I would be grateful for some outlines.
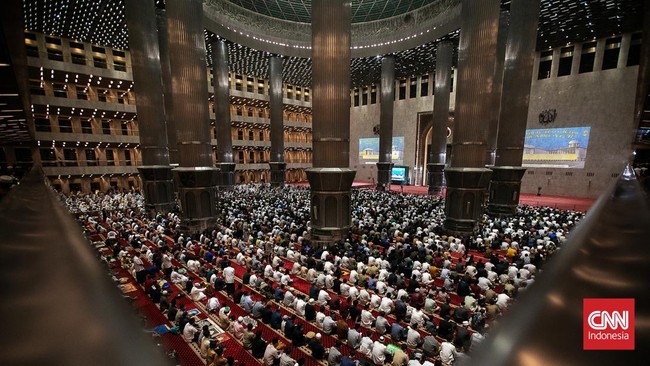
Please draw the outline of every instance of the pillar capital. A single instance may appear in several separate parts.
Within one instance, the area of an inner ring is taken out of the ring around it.
[[[345,239],[351,224],[351,187],[357,171],[347,168],[314,168],[305,170],[311,189],[311,225],[312,229],[311,240],[317,245],[327,245]]]
[[[485,201],[485,193],[489,183],[492,172],[490,169],[482,168],[447,168],[444,172],[447,183],[446,200],[445,212],[446,216],[444,227],[451,232],[474,232],[478,218],[480,218],[483,212]]]
[[[216,218],[217,214],[216,210],[217,188],[219,169],[211,167],[180,167],[172,169],[173,174],[178,187],[178,194],[182,209],[182,215],[181,230],[188,232],[200,232],[211,228],[216,222]]]
[[[489,189],[489,203],[487,209],[489,214],[501,216],[511,216],[515,214],[519,202],[520,194],[521,180],[526,170],[527,169],[520,166],[494,166],[490,168],[493,171]]]
[[[390,162],[376,162],[378,179],[377,182],[377,188],[381,190],[385,189],[390,186],[391,182],[391,172],[394,164]]]

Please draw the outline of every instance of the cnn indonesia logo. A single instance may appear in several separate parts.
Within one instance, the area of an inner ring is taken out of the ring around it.
[[[634,299],[584,299],[583,304],[583,350],[635,350],[634,327]]]

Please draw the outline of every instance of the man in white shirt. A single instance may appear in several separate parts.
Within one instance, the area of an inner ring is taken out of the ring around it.
[[[378,309],[381,303],[382,299],[380,296],[375,293],[374,292],[371,296],[370,301],[370,307],[373,309]]]
[[[190,320],[184,327],[182,334],[184,340],[189,343],[193,341],[196,341],[198,337],[198,330],[195,326],[195,322],[194,319],[190,319]]]
[[[370,358],[373,347],[373,343],[372,339],[368,336],[364,336],[361,340],[359,344],[359,352],[365,355],[366,356]]]
[[[264,276],[267,278],[272,276],[274,271],[272,266],[270,265],[272,264],[267,264],[264,269]]]
[[[346,282],[348,281],[344,279],[340,286],[340,292],[342,296],[347,297],[349,296],[350,285]]]
[[[281,351],[281,355],[279,361],[279,366],[294,366],[297,364],[295,360],[290,356],[291,351],[291,347],[289,347]]]
[[[352,286],[349,290],[349,296],[352,300],[356,300],[359,296],[359,291],[356,287]]]
[[[254,287],[256,286],[256,281],[257,283],[258,278],[256,274],[257,273],[252,273],[249,279],[249,281],[248,285]]]
[[[323,324],[325,317],[326,317],[324,313],[320,311],[319,310],[316,314],[315,323],[318,328],[323,328]]]
[[[194,283],[193,287],[192,287],[189,295],[192,300],[196,302],[204,300],[207,296],[203,293],[206,289],[206,288],[202,286],[200,282],[196,282],[198,283]]]
[[[361,324],[363,327],[370,328],[375,320],[375,318],[369,310],[363,309],[361,313]]]
[[[288,307],[290,307],[294,304],[295,298],[295,297],[292,292],[293,288],[292,287],[288,287],[290,288],[285,292],[283,300],[283,304]]]
[[[371,352],[371,360],[377,365],[384,365],[386,355],[385,355],[387,347],[384,343],[385,340],[383,336],[380,336],[379,340],[374,342]]]
[[[417,329],[417,326],[412,326],[414,327],[409,327],[407,334],[407,338],[406,343],[408,347],[414,349],[418,347],[419,347],[422,342],[422,338],[420,334]]]
[[[321,255],[320,259],[322,260],[320,261],[325,261],[329,255],[329,252],[326,250],[324,250]]]
[[[307,273],[306,278],[307,281],[311,283],[317,278],[317,273],[315,269],[314,268],[310,268]]]
[[[490,286],[491,282],[488,278],[484,277],[480,277],[479,276],[477,285],[484,291],[486,291]]]
[[[497,300],[496,305],[502,310],[506,309],[508,307],[510,298],[507,294],[503,293],[501,293],[497,295]]]
[[[234,293],[235,288],[234,286],[235,276],[235,272],[234,268],[230,265],[223,270],[224,281],[226,285],[226,290],[228,294],[232,296]],[[251,280],[252,278],[254,276],[251,276]]]
[[[425,319],[429,321],[429,317],[423,313],[424,312],[420,309],[418,308],[413,310],[411,314],[411,323],[410,321],[411,326],[424,326],[425,322]]]
[[[432,277],[429,271],[423,271],[421,279],[421,281],[423,285],[427,285],[431,283],[432,279]]]
[[[359,291],[359,302],[364,306],[366,306],[370,301],[370,295],[368,291],[364,288]]]
[[[278,343],[278,339],[274,338],[271,343],[268,344],[264,353],[263,359],[264,361],[264,365],[267,366],[271,366],[274,364],[275,360],[280,358],[280,353],[277,349],[276,347]]]
[[[208,311],[209,312],[214,312],[218,309],[220,308],[220,304],[218,300],[215,296],[212,296],[208,301],[206,308]]]
[[[179,273],[175,268],[170,275],[171,282],[175,284],[179,284],[183,287],[185,287],[186,282],[190,279],[188,277],[184,275]]]
[[[145,276],[146,272],[144,267],[144,263],[140,257],[139,255],[134,255],[133,258],[133,270],[135,274],[137,282],[141,284],[145,282]]]
[[[357,282],[358,277],[358,273],[357,271],[353,269],[350,273],[349,280],[350,284],[355,285]]]
[[[327,335],[328,335],[332,334],[336,325],[336,323],[330,315],[326,315],[324,319],[322,324],[323,332]]]
[[[451,342],[446,341],[441,344],[440,351],[440,358],[443,366],[451,366],[454,364],[456,357],[456,348]]]
[[[295,303],[295,309],[299,316],[303,317],[305,316],[305,311],[306,303],[302,298],[298,298]]]
[[[239,252],[236,257],[236,261],[241,265],[245,265],[245,257],[243,253],[241,252]]]
[[[200,262],[197,260],[191,259],[187,261],[187,266],[189,270],[193,272],[198,273],[200,268]]]
[[[389,298],[391,297],[386,296],[381,299],[380,307],[379,305],[379,310],[385,312],[383,313],[389,314],[391,313],[394,307],[394,305],[393,300]]]
[[[294,262],[293,266],[292,267],[291,274],[296,275],[298,275],[300,272],[301,264],[298,262]]]
[[[409,361],[410,362],[406,365],[409,366],[434,366],[434,364],[429,361],[426,361],[422,362],[423,356],[423,354],[417,351],[414,355],[414,359]]]
[[[318,298],[319,303],[321,306],[325,306],[331,299],[331,298],[327,291],[323,289],[322,289],[319,291]]]

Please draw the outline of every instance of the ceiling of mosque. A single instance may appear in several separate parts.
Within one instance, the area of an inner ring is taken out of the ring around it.
[[[352,19],[352,23],[356,23],[372,21],[400,15],[412,11],[436,1],[437,0],[351,0]],[[289,21],[308,23],[311,21],[311,0],[227,0],[242,7],[264,15]]]
[[[642,0],[541,0],[540,22],[538,34],[537,48],[542,49],[639,30],[642,24]],[[26,29],[122,49],[128,48],[128,36],[124,16],[124,0],[23,0]],[[353,22],[366,22],[406,13],[431,3],[437,0],[352,0]],[[233,3],[264,15],[292,21],[310,22],[311,0],[227,0]],[[425,74],[432,71],[435,64],[435,48],[438,41],[434,41],[397,53],[396,76],[403,77]],[[255,50],[229,41],[231,70],[238,73],[261,77],[267,76],[267,52]],[[354,86],[374,84],[379,78],[379,57],[366,57],[352,60],[352,81]],[[311,61],[305,58],[285,57],[284,68],[284,82],[297,85],[309,85],[311,80]],[[207,49],[210,53],[209,41],[215,36],[206,30]],[[458,33],[453,32],[445,37],[457,43]],[[507,12],[511,0],[502,0],[502,9]],[[155,0],[158,7],[164,6],[164,0]]]
[[[434,70],[437,44],[441,41],[447,40],[457,45],[459,33],[456,31],[435,41],[430,42],[411,49],[395,53],[396,63],[395,70],[396,78],[424,75]],[[226,40],[228,45],[230,69],[242,74],[264,78],[268,77],[268,58],[272,57],[270,53],[256,50]],[[367,86],[377,83],[380,78],[380,71],[381,57],[364,57],[351,60],[351,81],[353,86]],[[309,86],[311,82],[311,59],[295,57],[283,57],[283,78],[284,82],[292,85]],[[208,63],[211,64],[211,53],[212,47],[211,42],[217,37],[213,34],[206,31],[206,35],[208,54]]]

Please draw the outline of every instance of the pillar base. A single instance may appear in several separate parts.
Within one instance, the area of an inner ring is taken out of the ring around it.
[[[171,166],[142,166],[138,168],[143,180],[143,188],[145,200],[145,209],[150,218],[155,217],[156,213],[161,212],[165,213],[175,209],[174,184]]]
[[[511,216],[516,214],[518,204],[519,204],[521,181],[526,169],[519,166],[494,166],[490,168],[493,170],[489,188],[489,201],[487,209],[488,213],[492,215],[503,216]]]
[[[447,168],[444,172],[447,183],[445,210],[446,216],[444,223],[444,228],[452,233],[470,233],[474,231],[477,223],[481,218],[483,212],[485,200],[485,191],[488,186],[492,172],[490,169],[482,168]]]
[[[216,204],[217,198],[217,180],[219,176],[219,169],[212,167],[180,167],[173,170],[178,186],[178,194],[181,204],[182,209],[181,222],[181,231],[193,233],[201,232],[207,229],[212,229],[216,222],[217,216]]]
[[[393,163],[385,162],[376,162],[377,168],[377,188],[380,190],[386,190],[387,187],[390,187],[391,181],[391,172],[394,165]]]
[[[445,164],[437,163],[430,163],[426,166],[428,178],[428,195],[442,195],[443,190],[445,181],[444,178],[444,170]]]
[[[274,187],[280,187],[284,186],[285,180],[285,175],[286,163],[282,162],[269,162],[271,173],[271,185]]]
[[[223,189],[228,189],[232,188],[235,184],[235,171],[236,163],[217,163],[216,166],[219,171],[217,174],[217,186]]]
[[[311,241],[314,246],[319,247],[331,245],[346,238],[351,224],[351,188],[357,171],[347,168],[312,168],[306,170],[311,189]]]

